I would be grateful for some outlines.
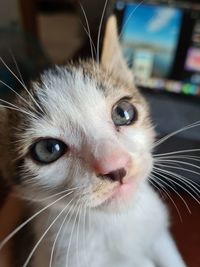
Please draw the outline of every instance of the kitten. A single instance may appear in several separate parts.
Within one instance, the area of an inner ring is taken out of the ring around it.
[[[31,95],[26,91],[16,97],[15,104],[19,110],[1,110],[1,116],[0,147],[3,152],[0,156],[0,168],[5,179],[9,180],[23,198],[27,199],[27,207],[25,216],[28,220],[19,231],[15,241],[15,261],[12,266],[46,267],[50,266],[69,267],[104,267],[184,267],[185,265],[178,252],[168,230],[169,222],[167,209],[158,196],[148,184],[148,177],[153,167],[152,149],[155,135],[149,116],[148,105],[133,84],[133,78],[124,61],[119,46],[115,18],[111,15],[107,24],[101,61],[99,65],[92,61],[81,61],[77,64],[70,64],[64,67],[57,67],[44,73],[39,81],[32,84]]]

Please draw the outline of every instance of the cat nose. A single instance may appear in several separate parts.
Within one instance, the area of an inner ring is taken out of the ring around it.
[[[99,158],[96,160],[94,160],[94,169],[97,176],[98,177],[105,179],[109,179],[109,180],[122,182],[122,179],[126,176],[128,167],[130,163],[131,159],[129,154],[121,150],[117,150],[115,151],[111,151],[109,154],[108,151]]]

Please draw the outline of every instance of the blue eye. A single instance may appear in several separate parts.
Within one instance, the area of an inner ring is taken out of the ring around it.
[[[57,160],[66,152],[67,148],[67,146],[62,142],[56,139],[43,139],[34,144],[31,150],[31,155],[34,160],[40,163],[44,164],[48,164],[53,162]]]
[[[123,126],[130,125],[136,121],[137,119],[137,111],[135,107],[132,104],[125,100],[121,100],[113,107],[112,112],[112,119],[115,125],[118,126]]]

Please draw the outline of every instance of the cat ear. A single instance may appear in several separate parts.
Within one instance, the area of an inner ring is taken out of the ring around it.
[[[133,81],[133,73],[129,70],[125,60],[123,57],[122,51],[119,43],[117,27],[117,21],[115,16],[111,15],[108,19],[106,27],[104,39],[101,59],[101,63],[104,69],[125,80],[131,82]]]

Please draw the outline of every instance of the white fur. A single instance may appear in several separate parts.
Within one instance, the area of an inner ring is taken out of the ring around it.
[[[72,240],[67,261],[66,255],[68,248],[68,242],[72,231],[74,219],[67,223],[60,234],[55,250],[54,266],[64,267],[68,266],[73,267],[83,267],[87,266],[98,267],[106,266],[111,267],[148,267],[152,266],[167,267],[184,267],[185,265],[177,252],[174,244],[168,232],[168,217],[165,207],[157,196],[147,184],[143,184],[140,189],[132,204],[132,209],[117,215],[101,212],[95,212],[91,211],[90,216],[90,223],[88,223],[88,212],[86,219],[87,223],[85,229],[83,229],[83,218],[81,215],[81,220],[82,228],[79,224],[79,230],[76,225],[73,231]],[[34,262],[33,266],[49,266],[49,262],[52,245],[56,234],[63,220],[59,220],[50,231],[45,240],[37,251],[34,257]],[[38,239],[47,227],[45,215],[39,218],[35,227]],[[79,236],[79,243],[77,243],[77,233]],[[52,215],[56,216],[56,212]]]

